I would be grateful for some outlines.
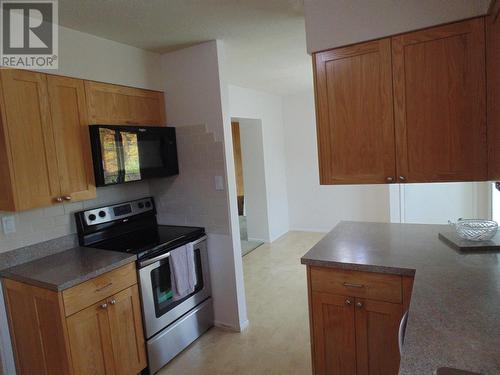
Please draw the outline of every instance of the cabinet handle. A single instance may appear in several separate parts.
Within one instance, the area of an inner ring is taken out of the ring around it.
[[[408,311],[406,311],[403,316],[400,322],[398,333],[398,340],[399,352],[401,356],[402,349],[404,342],[406,328],[408,315]]]
[[[111,282],[101,287],[96,289],[96,292],[99,292],[112,286],[114,284]]]
[[[346,305],[351,305],[352,303],[352,301],[350,299],[346,299],[345,302]]]
[[[115,305],[116,304],[116,300],[114,299],[109,302],[111,305]]]
[[[394,180],[394,178],[389,176],[389,177],[386,178],[386,181],[389,182],[393,182]]]
[[[102,303],[100,307],[103,309],[106,309],[108,306],[108,304],[106,303],[103,304]]]
[[[357,302],[356,305],[356,307],[361,308],[363,307],[363,303],[361,302]]]
[[[357,288],[364,288],[364,285],[363,284],[359,284],[344,282],[343,285],[344,287]]]
[[[406,177],[402,176],[399,176],[399,180],[403,182],[407,181],[406,180]]]
[[[69,201],[73,198],[70,196],[65,196],[62,198],[66,201]]]
[[[63,202],[63,198],[61,197],[58,197],[54,198],[54,201],[58,203],[59,203]]]

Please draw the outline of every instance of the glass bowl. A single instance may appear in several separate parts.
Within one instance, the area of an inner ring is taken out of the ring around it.
[[[449,223],[454,226],[457,233],[460,237],[466,240],[475,241],[487,241],[494,237],[498,229],[498,225],[497,222],[489,220],[473,219],[460,219],[455,223]]]

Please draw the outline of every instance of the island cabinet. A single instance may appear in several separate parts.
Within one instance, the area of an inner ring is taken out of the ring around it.
[[[27,374],[118,375],[139,374],[146,366],[146,356],[135,264],[131,263],[63,291],[58,292],[8,279],[3,279],[7,309],[18,374]]]
[[[488,176],[488,148],[486,114],[485,22],[483,17],[372,41],[315,53],[313,58],[315,78],[316,106],[320,180],[321,184],[466,181],[486,180]],[[498,70],[498,66],[491,66],[489,70]],[[497,143],[489,149],[498,148]]]
[[[398,330],[404,312],[408,310],[413,278],[394,275],[343,270],[323,267],[307,266],[308,281],[313,372],[317,375],[329,374],[342,375],[394,375],[398,373],[399,363]]]

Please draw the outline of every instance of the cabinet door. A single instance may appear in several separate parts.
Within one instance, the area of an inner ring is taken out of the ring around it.
[[[136,374],[146,367],[146,360],[145,347],[141,316],[138,286],[134,285],[113,296],[109,300],[108,309],[110,329],[114,355],[115,370],[116,374]]]
[[[408,182],[485,180],[487,176],[487,161],[485,79],[485,56],[484,23],[482,18],[400,35],[392,39],[394,85],[397,162],[398,175]]]
[[[489,155],[489,180],[500,179],[500,84],[500,67],[499,63],[500,59],[500,1],[496,0],[491,14],[485,19],[486,23],[486,31],[487,81],[487,100],[488,104],[487,108]]]
[[[88,111],[91,124],[109,124],[124,125],[128,124],[132,125],[136,124],[141,125],[155,125],[160,126],[166,123],[165,115],[164,98],[163,93],[155,91],[145,90],[96,82],[86,81],[85,84],[88,103]]]
[[[47,77],[55,145],[57,152],[58,169],[62,195],[69,198],[73,201],[96,198],[96,192],[91,155],[84,84],[82,80],[53,76]]]
[[[14,189],[15,210],[22,210],[51,205],[60,194],[60,189],[55,148],[49,108],[46,75],[29,71],[8,69],[1,69],[1,74],[3,98],[2,119],[4,123],[4,136],[6,140],[6,146],[10,156],[10,163],[12,171],[12,182]]]
[[[390,38],[317,53],[314,57],[318,146],[321,184],[364,183],[382,183],[394,181],[395,176],[395,157]]]
[[[398,332],[400,320],[402,316],[402,305],[385,302],[370,300],[356,299],[355,317],[356,335],[356,341],[357,375],[397,375],[399,368],[399,363]]]
[[[67,326],[69,342],[71,353],[73,370],[75,374],[82,375],[109,375],[113,374],[120,375],[115,371],[108,312],[108,308],[104,308],[103,305],[107,301],[101,301],[67,318]]]
[[[313,368],[316,375],[325,374],[348,375],[356,374],[355,324],[354,313],[354,298],[347,297],[343,296],[312,292],[312,306],[313,354]]]

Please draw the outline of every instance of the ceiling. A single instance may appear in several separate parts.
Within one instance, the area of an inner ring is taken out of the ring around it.
[[[59,0],[59,23],[69,28],[155,52],[164,53],[205,41],[216,39],[223,41],[225,56],[225,70],[229,83],[277,94],[284,95],[312,88],[312,73],[311,58],[306,52],[306,42],[302,0],[84,0]]]

